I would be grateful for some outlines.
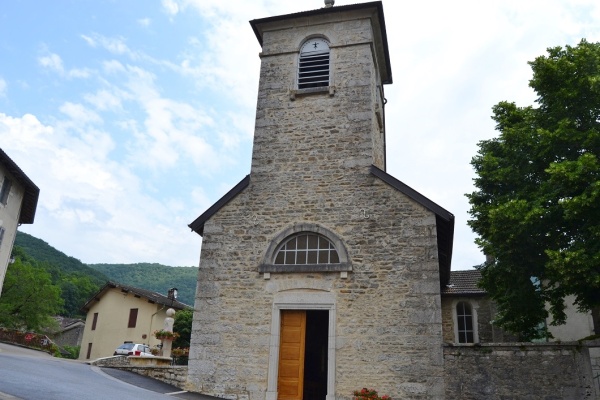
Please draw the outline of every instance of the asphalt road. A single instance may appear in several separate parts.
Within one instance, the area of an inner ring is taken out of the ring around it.
[[[185,392],[178,388],[150,378],[141,376],[130,372],[96,367],[74,360],[57,359],[43,352],[0,343],[0,400],[68,400],[72,399],[101,400],[108,399],[131,400],[151,400],[182,399],[211,400],[216,398],[193,393]]]

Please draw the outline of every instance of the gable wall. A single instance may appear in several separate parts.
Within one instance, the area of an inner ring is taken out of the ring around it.
[[[354,184],[329,182],[330,190],[319,194],[323,203],[305,198],[302,187],[289,188],[284,198],[264,185],[252,184],[205,225],[189,367],[189,378],[195,390],[214,395],[249,395],[253,399],[265,399],[268,373],[274,297],[282,293],[329,293],[335,298],[337,315],[336,340],[336,392],[342,396],[349,396],[353,390],[366,386],[376,386],[380,392],[403,398],[433,398],[443,392],[443,382],[432,377],[442,374],[441,322],[435,222],[432,214],[370,175],[367,169],[354,178]],[[353,271],[343,280],[338,273],[272,274],[268,280],[257,272],[271,239],[289,226],[300,222],[315,223],[336,233],[348,249]],[[362,210],[366,210],[369,218],[363,218]]]
[[[102,295],[99,302],[95,302],[90,308],[87,314],[85,327],[81,344],[80,359],[86,359],[88,344],[92,343],[91,359],[112,356],[117,347],[127,341],[148,344],[152,347],[160,343],[152,334],[156,330],[163,328],[167,307],[148,302],[147,299],[135,297],[132,293],[124,293],[118,288],[111,288]],[[128,328],[130,308],[138,308],[136,328]],[[92,331],[93,316],[97,311],[98,315],[96,329]],[[145,340],[142,335],[146,335]]]
[[[16,234],[23,198],[25,191],[23,186],[5,169],[4,165],[0,164],[0,189],[5,178],[11,179],[12,183],[8,200],[6,205],[0,204],[0,227],[4,228],[5,230],[2,242],[0,246],[0,292],[1,292],[11,253]]]

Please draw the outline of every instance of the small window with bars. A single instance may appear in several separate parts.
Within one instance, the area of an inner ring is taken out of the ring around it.
[[[298,89],[305,89],[323,87],[329,86],[330,78],[330,50],[329,45],[323,38],[315,38],[309,40],[303,44],[300,51],[298,77]]]
[[[336,264],[340,262],[338,252],[330,241],[326,238],[320,235],[312,233],[300,233],[286,240],[279,248],[276,252],[274,265],[299,265],[322,264]]]

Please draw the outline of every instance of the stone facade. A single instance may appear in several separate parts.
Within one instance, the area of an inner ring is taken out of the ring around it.
[[[446,393],[446,399],[477,400],[481,399],[492,400],[530,400],[597,399],[590,362],[590,349],[578,343],[564,344],[549,343],[545,344],[517,343],[473,346],[446,346],[444,350]]]
[[[329,320],[327,356],[327,399],[350,399],[352,391],[367,386],[397,398],[435,399],[444,397],[441,313],[438,220],[433,204],[390,185],[374,174],[373,165],[384,175],[385,151],[382,102],[384,81],[391,82],[386,44],[382,42],[382,3],[376,2],[256,21],[252,23],[262,44],[261,67],[251,177],[241,186],[190,226],[203,236],[189,364],[190,389],[230,399],[276,400],[281,312],[292,309],[327,311]],[[325,235],[347,259],[339,265],[283,273],[273,266],[273,251],[287,234],[306,231]],[[298,49],[310,37],[324,37],[331,45],[331,80],[328,88],[305,91],[295,89]],[[454,218],[441,208],[446,219]]]

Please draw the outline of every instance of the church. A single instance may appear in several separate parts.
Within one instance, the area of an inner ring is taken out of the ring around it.
[[[443,396],[443,382],[433,377],[442,375],[442,342],[440,284],[449,277],[455,216],[386,172],[385,85],[393,83],[382,2],[371,2],[259,19],[250,22],[262,50],[251,173],[189,226],[203,237],[189,368],[189,380],[200,392],[211,394],[247,395],[251,399],[337,399],[365,386],[406,398],[418,394],[428,398]]]
[[[251,171],[245,178],[188,226],[203,237],[195,306],[188,381],[194,391],[231,399],[292,399],[331,400],[351,397],[353,391],[369,386],[398,398],[444,398],[441,308],[441,289],[449,279],[455,216],[386,172],[385,85],[393,83],[383,9],[381,1],[333,7],[330,0],[322,9],[252,20],[250,24],[262,49]]]

